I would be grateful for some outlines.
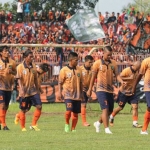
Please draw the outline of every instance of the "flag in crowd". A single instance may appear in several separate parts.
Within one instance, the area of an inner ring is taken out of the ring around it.
[[[66,20],[66,23],[69,28],[71,32],[78,41],[82,42],[86,42],[103,38],[105,38],[105,35],[103,30],[99,22],[99,20],[95,13],[94,9],[79,9],[76,14],[71,17],[70,19]]]

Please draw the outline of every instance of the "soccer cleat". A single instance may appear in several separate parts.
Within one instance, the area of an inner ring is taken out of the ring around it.
[[[75,131],[77,130],[72,130],[73,133],[77,132]]]
[[[22,128],[23,133],[24,132],[27,131],[26,128]]]
[[[112,134],[112,133],[109,129],[105,129],[105,133],[108,134]]]
[[[29,129],[32,129],[32,126],[30,125]],[[38,124],[34,125],[37,127],[38,127]]]
[[[0,131],[1,129],[1,123],[0,125]]]
[[[115,125],[114,124],[114,117],[113,119],[109,118],[110,127],[111,126]]]
[[[97,133],[101,132],[100,131],[100,124],[99,124],[96,122],[94,122],[94,126],[96,130]]]
[[[32,128],[32,130],[39,131],[41,130],[36,126],[31,126]]]
[[[140,125],[137,123],[132,125],[134,126],[132,127],[137,128],[142,128],[142,125]]]
[[[65,124],[65,132],[69,132],[70,131],[70,127],[69,124]]]
[[[9,130],[9,129],[6,125],[5,127],[4,125],[3,130]]]
[[[86,126],[84,127],[90,126],[90,124],[86,122],[85,123],[84,121],[83,126]]]
[[[16,125],[19,123],[19,118],[17,116],[17,114],[16,114],[14,122]]]
[[[144,135],[148,135],[148,132],[147,131],[143,131],[141,130],[140,134]]]

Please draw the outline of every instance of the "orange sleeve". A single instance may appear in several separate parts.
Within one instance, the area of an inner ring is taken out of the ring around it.
[[[98,73],[98,72],[100,65],[99,60],[95,61],[92,67],[92,73]]]
[[[126,77],[130,74],[129,73],[127,68],[123,70],[120,74],[121,77]]]
[[[141,63],[141,67],[139,73],[139,74],[144,75],[146,71],[148,66],[147,65],[146,60],[143,60],[142,65]]]
[[[17,73],[16,77],[19,78],[23,77],[22,76],[22,72],[21,65],[18,65],[17,68]]]
[[[114,63],[114,71],[115,75],[118,75],[118,66],[115,60]]]
[[[62,84],[64,83],[65,79],[65,72],[63,68],[60,70],[59,77],[59,83]]]

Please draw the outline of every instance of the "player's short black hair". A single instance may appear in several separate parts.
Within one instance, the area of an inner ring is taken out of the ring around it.
[[[111,46],[105,46],[104,49],[104,51],[107,51],[112,52],[112,50]]]
[[[94,59],[91,55],[87,55],[85,58],[85,62],[89,60],[94,60]]]
[[[43,70],[43,72],[47,72],[49,69],[49,65],[47,63],[43,63],[41,64],[40,64],[39,68]]]
[[[8,51],[9,47],[7,46],[1,46],[0,48],[0,52],[1,52],[5,49],[7,49]]]
[[[70,61],[72,59],[79,56],[78,55],[78,54],[74,52],[70,52],[68,56],[68,60]]]
[[[33,54],[33,52],[32,51],[28,49],[29,50],[26,50],[23,54],[23,58],[25,58],[29,56],[29,54]]]

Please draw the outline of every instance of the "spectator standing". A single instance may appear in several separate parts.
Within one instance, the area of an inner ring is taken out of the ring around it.
[[[30,8],[31,6],[29,0],[26,0],[26,2],[23,7],[24,11],[25,19],[25,23],[28,23],[30,19]]]

